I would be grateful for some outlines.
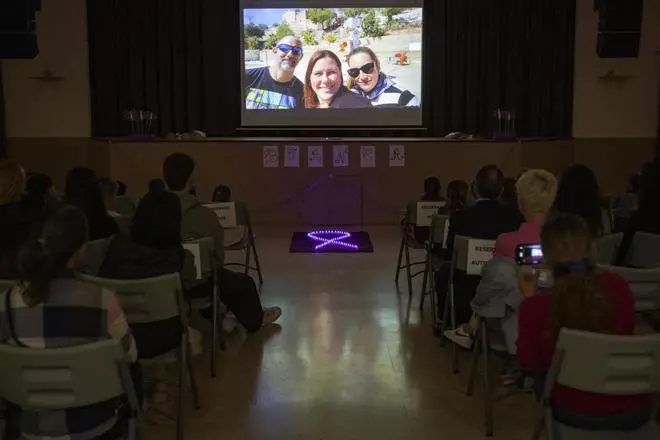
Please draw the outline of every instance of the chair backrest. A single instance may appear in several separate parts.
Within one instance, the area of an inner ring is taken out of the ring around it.
[[[18,281],[16,280],[0,279],[0,294],[6,291],[7,291],[17,284],[18,284]]]
[[[124,394],[129,395],[129,401],[135,402],[135,394],[128,370],[122,359],[124,354],[118,342],[110,340],[64,348],[50,349],[23,348],[0,344],[0,396],[25,409],[52,410],[85,406],[109,400]]]
[[[623,235],[621,232],[616,234],[604,235],[604,236],[595,241],[596,255],[599,263],[609,265],[613,263],[616,257]]]
[[[207,237],[196,239],[197,240],[186,240],[183,244],[184,249],[192,253],[195,260],[197,279],[201,279],[208,274],[212,274],[215,266],[214,264],[215,248],[213,238]]]
[[[229,202],[227,203],[219,203],[205,204],[204,206],[214,211],[223,228],[234,228],[238,226],[246,226],[251,228],[251,224],[250,220],[249,211],[246,204],[242,202]]]
[[[410,224],[421,227],[428,227],[432,226],[432,220],[433,216],[437,214],[440,209],[446,206],[446,201],[416,201],[411,207],[416,211],[414,216],[415,222]]]
[[[179,273],[174,273],[156,277],[136,280],[120,280],[103,278],[82,274],[78,274],[78,279],[97,285],[112,291],[116,294],[127,321],[134,324],[155,322],[171,318],[175,316],[180,316],[183,324],[187,325]]]
[[[115,206],[116,204],[116,209],[121,215],[126,216],[130,218],[134,217],[136,210],[136,205],[132,199],[128,196],[120,196],[116,198]]]
[[[448,229],[449,221],[449,216],[447,215],[433,214],[431,218],[431,227],[429,236],[429,240],[432,245],[440,245],[445,246]]]
[[[660,391],[660,334],[646,335],[607,335],[574,330],[562,329],[558,339],[554,363],[557,367],[556,382],[565,386],[583,391],[608,395],[634,395],[654,393]]]
[[[102,265],[112,238],[106,238],[88,242],[85,249],[86,265],[80,270],[85,273],[92,275],[96,275],[99,271]]]
[[[615,273],[627,280],[633,293],[635,301],[635,310],[638,312],[647,312],[660,310],[660,268],[646,269],[627,268],[623,267],[603,265],[597,266],[603,270]]]
[[[625,263],[627,265],[642,268],[647,268],[660,267],[660,235],[641,232],[637,232],[634,237],[633,241],[627,255]]]
[[[113,219],[117,225],[120,231],[125,234],[130,234],[132,226],[133,218],[125,215],[119,215],[121,216],[113,217]]]
[[[484,265],[492,258],[495,246],[495,240],[486,240],[473,238],[457,235],[454,242],[454,251],[452,263],[453,269],[465,271],[469,275],[480,275]]]

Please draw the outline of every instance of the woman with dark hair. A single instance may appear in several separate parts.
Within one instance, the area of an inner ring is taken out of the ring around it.
[[[451,215],[465,206],[467,202],[469,187],[465,181],[461,180],[453,180],[448,184],[447,191],[447,201],[446,212],[441,212],[441,214],[447,214]]]
[[[132,225],[130,238],[122,234],[115,236],[110,243],[104,260],[97,276],[115,279],[141,279],[179,272],[184,287],[195,279],[195,272],[193,256],[183,250],[181,231],[181,212],[179,198],[173,193],[164,191],[159,193],[150,193],[145,196],[138,207]],[[181,335],[180,317],[174,317],[160,322],[147,324],[135,324],[131,325],[141,358],[150,358],[164,353],[178,346]]]
[[[655,162],[644,167],[639,198],[639,207],[637,211],[630,220],[627,225],[614,262],[615,266],[623,266],[631,247],[636,233],[641,232],[656,234],[660,234],[660,162]]]
[[[97,175],[93,170],[83,167],[78,167],[70,171],[66,180],[64,201],[65,203],[76,207],[86,216],[89,227],[89,240],[96,240],[106,238],[119,232],[118,226],[108,213],[105,207]]]
[[[593,237],[597,238],[603,235],[605,230],[603,219],[604,215],[601,200],[599,187],[595,175],[591,169],[585,165],[581,164],[576,164],[569,167],[560,175],[558,188],[553,211],[557,212],[575,214],[585,220]]]
[[[57,210],[51,218],[46,221],[41,234],[25,244],[19,253],[18,262],[20,283],[8,291],[0,294],[0,322],[4,323],[0,328],[0,343],[9,345],[34,349],[51,349],[75,346],[108,339],[116,340],[124,350],[126,361],[135,363],[137,356],[136,346],[115,295],[108,290],[78,281],[73,276],[73,271],[84,264],[87,238],[87,223],[84,215],[74,207],[66,206]],[[23,410],[21,416],[21,430],[24,438],[117,439],[125,433],[122,415],[123,404],[119,398],[103,402],[84,407],[62,410]],[[138,364],[132,364],[131,369],[138,396],[141,400],[141,376]]]
[[[348,56],[348,65],[349,63],[347,86],[350,90],[368,99],[375,106],[404,107],[419,107],[419,101],[410,91],[406,90],[395,83],[393,79],[382,72],[380,62],[375,53],[369,47],[357,47],[350,52]]]
[[[633,335],[635,328],[635,312],[633,295],[627,282],[616,274],[598,271],[590,259],[593,235],[586,221],[574,214],[557,213],[544,223],[541,233],[541,241],[545,262],[553,272],[554,284],[548,293],[539,292],[536,276],[529,272],[522,272],[519,278],[519,289],[525,297],[519,308],[519,330],[517,344],[517,357],[522,367],[535,375],[535,389],[538,396],[543,388],[544,378],[551,364],[559,332],[563,328],[615,335]],[[636,430],[648,422],[651,414],[651,399],[647,396],[603,395],[581,391],[556,384],[552,397],[554,416],[560,423],[578,428],[597,430],[616,429],[626,431]]]
[[[231,202],[232,198],[231,187],[221,184],[214,189],[212,201],[215,203],[226,203]]]
[[[429,176],[424,181],[424,192],[420,200],[425,201],[445,201],[445,198],[441,194],[442,186],[440,180],[434,176]]]
[[[310,57],[305,76],[304,89],[304,96],[305,108],[365,108],[372,107],[370,101],[363,97],[349,91],[344,85],[341,62],[335,53],[328,50],[319,50]]]

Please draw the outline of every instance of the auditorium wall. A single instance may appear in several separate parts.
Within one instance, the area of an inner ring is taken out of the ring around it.
[[[30,170],[48,172],[61,188],[67,170],[74,164],[91,166],[102,174],[125,180],[135,196],[145,189],[147,180],[157,176],[165,153],[179,149],[192,153],[200,163],[199,181],[203,194],[208,194],[215,183],[231,183],[237,196],[258,208],[255,217],[258,223],[285,224],[303,218],[296,214],[304,203],[306,213],[325,212],[329,209],[321,204],[316,209],[308,198],[294,209],[275,207],[320,177],[332,174],[349,174],[363,177],[347,177],[326,181],[345,191],[344,208],[330,209],[352,217],[356,211],[352,197],[362,180],[364,188],[366,222],[387,223],[406,199],[418,193],[424,176],[438,174],[444,183],[453,178],[471,179],[479,164],[492,162],[502,166],[508,174],[514,174],[522,167],[544,167],[556,172],[575,161],[584,162],[595,169],[604,191],[616,191],[622,189],[628,174],[653,157],[653,139],[656,133],[659,66],[657,51],[660,47],[660,2],[647,1],[640,59],[633,60],[600,60],[595,53],[597,16],[592,12],[593,0],[579,0],[576,37],[574,141],[505,144],[493,143],[407,143],[407,165],[401,169],[389,168],[385,161],[387,144],[378,142],[379,160],[376,170],[362,170],[356,166],[358,144],[352,144],[352,163],[348,170],[325,169],[311,170],[306,168],[265,170],[261,167],[261,142],[156,143],[152,144],[115,143],[90,139],[90,115],[85,17],[85,0],[43,0],[38,25],[41,53],[34,61],[2,61],[10,156],[20,161]],[[48,68],[59,80],[47,81],[36,79]],[[599,78],[612,69],[619,81],[605,81]],[[315,222],[315,218],[305,217],[305,222]],[[316,201],[326,197],[317,192]],[[367,208],[367,200],[373,200],[372,206]]]

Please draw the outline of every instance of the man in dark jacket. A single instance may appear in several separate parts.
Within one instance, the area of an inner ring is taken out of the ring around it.
[[[500,234],[517,230],[524,219],[520,212],[508,205],[501,202],[500,197],[503,190],[504,176],[501,170],[494,165],[486,165],[478,171],[475,182],[475,190],[477,199],[474,205],[458,211],[451,217],[447,241],[447,249],[445,257],[451,260],[455,238],[458,235],[479,239],[495,240]],[[476,276],[469,276],[462,272],[457,271],[454,275],[454,287],[457,322],[467,322],[471,315],[470,302],[474,296],[480,277]],[[449,266],[445,267],[435,275],[438,288],[438,302],[441,317],[448,288]]]

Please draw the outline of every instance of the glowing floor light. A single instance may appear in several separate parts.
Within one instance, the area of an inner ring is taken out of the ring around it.
[[[339,230],[322,230],[318,231],[308,232],[307,237],[312,240],[320,243],[315,246],[314,250],[317,251],[329,246],[340,246],[348,249],[359,250],[357,245],[343,241],[351,237],[351,233]]]

